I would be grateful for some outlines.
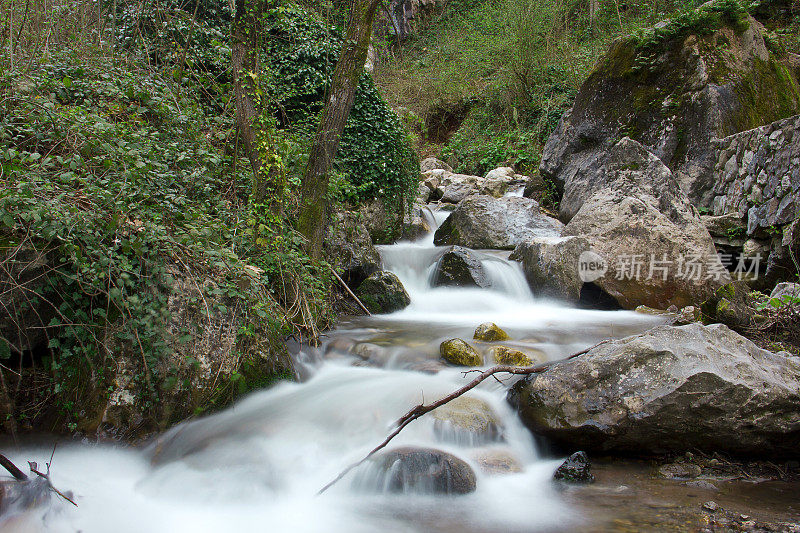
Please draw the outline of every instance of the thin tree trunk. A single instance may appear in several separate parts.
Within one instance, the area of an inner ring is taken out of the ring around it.
[[[309,160],[303,177],[301,192],[301,211],[298,224],[300,232],[307,238],[307,251],[312,258],[320,258],[324,235],[327,224],[327,201],[329,174],[346,122],[353,105],[355,94],[367,57],[378,0],[353,0],[352,9],[345,38],[326,99],[319,125],[309,156]]]
[[[237,0],[232,34],[233,38],[232,61],[236,107],[236,119],[243,148],[251,164],[254,183],[252,201],[258,204],[267,204],[273,212],[280,212],[283,198],[283,173],[275,152],[273,118],[266,113],[265,95],[260,90],[261,71],[259,57],[263,41],[263,18],[272,0]]]

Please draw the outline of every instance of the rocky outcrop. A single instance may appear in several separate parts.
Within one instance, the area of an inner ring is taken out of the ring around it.
[[[514,250],[509,259],[520,262],[531,290],[535,295],[550,298],[562,299],[572,302],[579,301],[584,282],[581,278],[579,270],[579,259],[582,254],[590,249],[589,243],[584,237],[570,236],[569,237],[539,238],[519,244]]]
[[[168,318],[164,339],[169,348],[156,366],[145,369],[142,364],[143,357],[139,348],[123,341],[111,331],[106,344],[115,363],[114,376],[107,395],[101,396],[102,401],[86,401],[79,430],[89,434],[102,434],[119,438],[130,438],[165,427],[196,414],[197,409],[206,409],[220,393],[220,384],[229,383],[236,373],[242,384],[252,387],[264,386],[276,379],[293,379],[295,374],[291,358],[284,345],[267,332],[258,330],[250,337],[243,339],[238,335],[244,319],[240,305],[220,291],[215,291],[215,282],[210,279],[197,281],[175,268],[173,273],[174,283],[167,300]],[[141,400],[142,388],[141,378],[148,372],[153,376],[163,376],[161,381],[151,377],[159,398],[158,407],[147,409]],[[260,277],[258,270],[247,270],[246,277]]]
[[[380,268],[381,260],[368,231],[357,213],[346,211],[338,211],[333,216],[332,222],[328,227],[328,231],[324,243],[325,258],[341,275],[348,284],[355,287]]]
[[[357,295],[371,313],[379,314],[390,313],[400,310],[406,307],[410,304],[410,297],[397,276],[391,272],[385,271],[380,271],[371,275],[359,285],[356,291]]]
[[[718,258],[711,237],[671,173],[661,161],[635,141],[625,137],[613,147],[598,172],[603,188],[588,182],[581,190],[588,196],[561,235],[585,237],[597,259],[605,262],[607,269],[591,276],[583,275],[582,280],[593,282],[625,308],[632,309],[640,305],[665,309],[672,305],[680,307],[704,301],[721,285],[730,281],[730,276]]]
[[[745,455],[795,456],[800,441],[800,362],[784,353],[777,354],[758,348],[755,344],[722,325],[703,326],[697,323],[681,327],[659,326],[647,332],[595,347],[583,356],[557,363],[541,374],[529,376],[515,385],[509,395],[509,401],[516,406],[523,420],[533,431],[569,448],[603,452],[645,453],[682,452],[695,449]]]
[[[749,286],[744,281],[734,281],[719,288],[709,299],[702,303],[700,308],[706,320],[719,322],[734,328],[748,328],[764,318],[756,309],[756,301]]]
[[[431,284],[435,287],[442,286],[475,287],[485,288],[489,287],[490,283],[479,259],[477,252],[460,246],[454,246],[442,255],[436,265]]]
[[[633,37],[615,42],[577,93],[573,107],[565,114],[544,148],[540,170],[543,176],[555,181],[566,193],[578,182],[585,181],[604,154],[619,138],[626,135],[640,142],[666,164],[694,205],[709,207],[715,195],[714,167],[717,160],[713,139],[726,137],[800,112],[800,90],[788,67],[768,51],[764,41],[764,27],[751,18],[710,2],[699,8],[708,19],[720,22],[720,29],[701,36],[689,34],[690,28],[680,18],[652,30],[644,39]],[[566,219],[580,207],[570,200],[564,207]]]
[[[477,327],[474,333],[473,339],[487,342],[502,341],[510,339],[509,335],[494,323],[488,322],[482,324]]]
[[[451,339],[440,343],[440,356],[448,363],[458,366],[481,366],[483,363],[483,359],[479,353],[470,345],[461,339]]]
[[[381,453],[370,459],[369,464],[360,473],[354,483],[359,487],[380,491],[411,493],[456,495],[467,494],[475,491],[477,482],[475,473],[466,462],[451,454],[436,449],[413,447],[403,447]]]
[[[434,241],[435,245],[457,245],[477,249],[512,249],[519,244],[540,237],[558,237],[564,225],[541,212],[538,202],[527,198],[515,197],[496,198],[484,195],[476,195],[463,200],[435,233]]]

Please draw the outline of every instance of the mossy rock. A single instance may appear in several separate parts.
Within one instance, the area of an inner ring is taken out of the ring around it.
[[[505,346],[495,346],[490,351],[494,360],[497,364],[523,367],[532,366],[534,363],[528,355],[521,351],[512,349]]]
[[[410,303],[410,298],[402,284],[395,274],[387,271],[379,271],[369,276],[357,289],[356,294],[361,300],[371,313],[389,313],[397,311],[407,307]]]
[[[480,354],[473,347],[463,340],[458,338],[445,341],[440,345],[440,356],[446,361],[451,364],[459,366],[480,366],[484,363]]]
[[[510,337],[507,333],[494,323],[488,322],[482,324],[477,327],[474,333],[473,339],[488,342],[509,340]]]

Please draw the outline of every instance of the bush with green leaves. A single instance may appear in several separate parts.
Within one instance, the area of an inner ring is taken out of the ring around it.
[[[265,70],[269,77],[270,100],[276,104],[279,127],[289,136],[294,136],[300,144],[309,143],[316,129],[324,98],[337,59],[341,42],[340,31],[309,11],[290,6],[284,6],[271,12],[268,18],[268,38],[262,59]],[[400,205],[412,195],[418,181],[419,163],[400,120],[381,97],[368,73],[360,78],[353,107],[345,127],[335,161],[339,194],[344,199],[355,203],[377,198]],[[287,162],[289,175],[300,176],[306,160],[303,156]]]
[[[240,348],[261,337],[278,340],[306,324],[326,321],[329,284],[324,265],[314,265],[302,251],[299,238],[284,220],[272,220],[246,201],[251,179],[248,165],[235,162],[229,146],[234,118],[218,115],[199,100],[196,91],[181,90],[172,78],[121,59],[102,57],[76,63],[68,54],[25,74],[4,74],[0,80],[0,225],[3,251],[26,245],[51,250],[56,263],[33,300],[46,300],[55,311],[49,326],[49,353],[44,362],[49,381],[38,392],[52,399],[68,427],[76,427],[82,397],[107,395],[118,363],[108,346],[122,346],[140,355],[144,370],[136,378],[140,384],[137,400],[143,412],[157,408],[160,393],[175,379],[174,370],[159,363],[176,342],[165,329],[169,319],[168,301],[177,273],[199,279],[214,278],[207,295],[232,299],[240,310]],[[234,390],[260,383],[266,376],[249,376],[243,369]],[[244,287],[240,281],[254,268],[262,274]],[[307,304],[297,311],[297,300]],[[223,383],[219,394],[229,394]],[[286,286],[295,289],[288,298]]]

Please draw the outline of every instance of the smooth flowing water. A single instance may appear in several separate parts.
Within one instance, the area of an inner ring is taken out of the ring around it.
[[[619,337],[651,327],[657,319],[636,313],[582,310],[533,298],[519,266],[498,252],[479,252],[492,287],[488,289],[432,288],[429,280],[443,249],[434,247],[432,233],[421,240],[380,247],[385,268],[397,274],[411,295],[411,306],[395,314],[344,319],[318,348],[306,348],[296,357],[304,382],[284,383],[254,394],[221,413],[175,427],[144,450],[103,445],[59,447],[53,465],[53,484],[73,491],[79,508],[55,500],[44,511],[20,515],[0,526],[3,531],[108,532],[248,532],[497,531],[580,530],[583,517],[556,489],[550,479],[560,459],[541,457],[534,440],[505,402],[506,385],[490,380],[468,394],[494,410],[499,433],[489,440],[454,430],[445,432],[431,415],[409,425],[388,447],[419,446],[446,451],[466,461],[477,473],[477,491],[467,495],[431,495],[412,487],[397,492],[377,483],[373,465],[362,465],[320,496],[316,493],[348,465],[361,458],[391,431],[393,422],[415,404],[445,395],[467,382],[461,370],[443,365],[439,359],[439,343],[453,337],[471,339],[476,325],[489,321],[499,324],[514,340],[503,344],[522,348],[538,361],[555,360],[610,336]],[[33,459],[44,465],[51,449],[23,449],[9,456],[19,464]],[[430,210],[430,225],[437,226],[448,213]],[[477,343],[478,349],[487,352],[490,345]]]

